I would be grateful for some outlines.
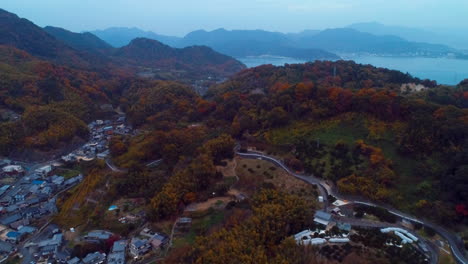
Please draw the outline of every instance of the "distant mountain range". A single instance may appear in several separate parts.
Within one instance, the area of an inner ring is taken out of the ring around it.
[[[348,27],[359,31],[373,34],[378,36],[391,35],[398,36],[405,39],[409,41],[430,43],[437,44],[442,44],[450,46],[455,48],[460,49],[468,50],[468,35],[464,32],[460,31],[450,32],[436,32],[422,29],[399,26],[392,26],[386,25],[376,22],[367,22],[363,23],[356,23],[348,26]]]
[[[60,28],[54,27],[40,28],[33,23],[4,10],[0,9],[0,45],[10,46],[24,51],[38,58],[62,65],[88,70],[95,70],[111,72],[118,70],[123,70],[130,73],[139,73],[143,71],[149,76],[153,76],[154,71],[165,74],[157,76],[161,79],[197,80],[206,78],[223,79],[245,68],[242,63],[228,56],[219,53],[208,47],[189,47],[182,49],[173,48],[154,40],[139,38],[134,40],[126,46],[116,49],[90,32],[76,33]],[[175,70],[178,74],[173,74]]]
[[[239,58],[250,56],[268,55],[290,57],[307,60],[326,59],[338,59],[336,54],[347,53],[372,54],[386,56],[413,56],[440,57],[454,54],[461,58],[461,52],[447,45],[441,44],[432,44],[437,42],[426,42],[418,40],[414,41],[408,40],[402,36],[411,35],[411,30],[401,30],[401,36],[397,34],[399,32],[398,28],[389,27],[387,31],[393,34],[384,34],[377,29],[371,31],[372,25],[356,24],[345,28],[327,29],[322,31],[318,30],[308,30],[298,33],[288,33],[270,32],[262,30],[231,30],[219,29],[211,31],[199,30],[191,32],[182,38],[166,36],[131,28],[111,28],[107,30],[93,31],[97,36],[117,47],[116,43],[123,45],[128,43],[132,37],[145,37],[157,40],[174,47],[184,47],[192,45],[206,45],[222,53]]]
[[[120,47],[127,44],[134,38],[141,37],[157,40],[173,47],[182,48],[195,45],[203,45],[208,46],[221,53],[238,58],[252,56],[270,55],[299,58],[307,60],[327,59],[330,60],[340,59],[338,55],[320,49],[295,47],[291,39],[285,34],[260,30],[236,30],[230,31],[223,29],[211,31],[200,30],[192,32],[181,38],[161,35],[154,33],[133,28],[111,28],[106,30],[92,31],[92,33],[101,38],[115,47]]]
[[[456,52],[456,50],[445,45],[411,42],[399,37],[391,35],[378,36],[368,33],[362,32],[349,28],[339,28],[337,29],[328,29],[313,35],[303,36],[297,40],[297,44],[303,47],[311,47],[325,49],[335,52],[342,53],[367,53],[387,55],[411,55],[434,56],[443,56],[450,52]]]

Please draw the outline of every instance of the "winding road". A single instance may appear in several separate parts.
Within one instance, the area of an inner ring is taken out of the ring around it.
[[[268,161],[280,167],[293,176],[317,187],[324,199],[324,208],[326,209],[329,203],[328,199],[328,195],[332,195],[338,199],[342,200],[346,200],[351,203],[360,204],[375,207],[380,207],[386,209],[391,213],[403,219],[421,224],[434,230],[442,237],[448,241],[453,255],[458,262],[464,264],[468,264],[468,261],[463,252],[464,252],[463,244],[454,234],[439,226],[431,223],[424,220],[420,220],[414,217],[383,204],[377,204],[371,201],[356,197],[348,197],[339,193],[336,189],[328,184],[323,180],[311,175],[305,175],[296,173],[290,169],[280,161],[272,157],[262,154],[249,152],[245,153],[239,151],[239,145],[237,145],[234,152],[239,156],[244,158],[257,159]]]

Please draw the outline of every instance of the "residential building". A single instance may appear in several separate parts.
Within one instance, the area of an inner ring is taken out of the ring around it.
[[[328,226],[331,221],[332,215],[323,211],[316,211],[315,215],[314,216],[314,222],[321,224],[325,226]]]
[[[125,264],[125,254],[127,243],[127,241],[123,240],[118,241],[114,242],[114,244],[109,255],[108,254],[107,263],[110,264]]]
[[[137,238],[133,238],[131,241],[130,246],[130,252],[132,256],[136,258],[144,255],[150,251],[151,247],[151,246],[147,239],[143,239],[143,240]]]
[[[93,253],[89,253],[86,257],[82,259],[82,262],[85,264],[100,264],[104,263],[106,259],[106,255],[105,253],[95,252]]]
[[[107,231],[97,230],[96,230],[88,233],[85,237],[85,239],[98,240],[106,240],[110,238],[113,234]]]
[[[52,170],[52,166],[51,165],[47,165],[45,166],[44,166],[35,170],[35,173],[43,177],[47,176]]]
[[[74,258],[69,260],[68,262],[67,260],[67,264],[80,264],[81,262],[81,260],[79,258],[75,257]]]

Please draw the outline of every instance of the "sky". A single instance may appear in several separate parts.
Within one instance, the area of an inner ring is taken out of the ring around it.
[[[65,28],[72,31],[79,32],[112,27],[136,27],[161,34],[182,36],[191,31],[199,29],[211,30],[219,28],[234,29],[260,29],[283,32],[297,32],[307,29],[320,29],[342,27],[353,23],[375,21],[389,25],[409,26],[434,30],[453,30],[468,29],[468,0],[462,0],[276,0],[115,0],[0,0],[0,7],[32,21],[40,26],[50,25]]]

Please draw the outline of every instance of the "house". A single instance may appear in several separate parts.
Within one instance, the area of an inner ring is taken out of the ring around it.
[[[76,161],[76,155],[72,153],[69,154],[61,157],[61,159],[65,162],[72,162]]]
[[[113,248],[112,246],[111,252],[125,252],[127,245],[127,241],[125,240],[120,240],[115,242],[114,241]]]
[[[135,258],[137,258],[144,255],[150,251],[151,247],[151,246],[147,239],[142,240],[137,238],[132,238],[130,245],[130,254]]]
[[[40,203],[40,199],[37,197],[33,198],[31,198],[26,200],[26,202],[29,206],[34,205]]]
[[[106,240],[110,238],[113,234],[109,232],[105,231],[97,230],[96,231],[92,231],[88,233],[89,234],[85,236],[85,239],[98,240]]]
[[[125,264],[125,251],[121,251],[123,252],[112,252],[108,255],[107,259],[107,263],[110,264]]]
[[[0,167],[5,167],[3,166],[11,165],[12,161],[8,159],[2,159],[4,160],[0,160]]]
[[[4,167],[3,166],[2,171],[3,173],[9,175],[16,175],[24,173],[24,170],[22,166],[16,165],[8,165]]]
[[[10,227],[14,229],[18,230],[20,227],[29,225],[30,223],[28,219],[23,219],[25,218],[21,219],[17,221],[10,224]]]
[[[38,185],[33,185],[29,188],[29,192],[34,194],[38,192],[40,188],[40,186]]]
[[[74,258],[69,260],[68,262],[67,260],[67,264],[77,264],[81,263],[81,260],[79,258],[75,257]]]
[[[10,254],[15,251],[15,247],[11,244],[0,240],[0,253],[3,253]]]
[[[62,234],[55,234],[52,238],[41,241],[37,243],[37,246],[39,254],[43,257],[52,256],[56,255],[58,252],[58,250],[63,241],[63,237]]]
[[[41,180],[33,180],[32,183],[34,185],[38,185],[36,186],[43,187],[45,185],[45,181]]]
[[[49,246],[40,247],[39,252],[40,255],[45,258],[49,256],[50,257],[56,255],[58,251],[58,246],[52,245],[47,245]]]
[[[7,242],[18,243],[24,235],[24,234],[19,232],[13,231],[11,231],[6,234],[6,240]]]
[[[314,216],[314,222],[320,224],[325,225],[323,226],[328,226],[331,221],[332,215],[323,211],[316,211],[315,215]]]
[[[14,194],[14,198],[13,196],[15,202],[17,203],[25,200],[25,196],[26,198],[25,194],[16,194],[15,196]]]
[[[30,207],[28,208],[27,208],[22,211],[21,212],[22,217],[28,219],[37,218],[41,216],[41,213],[40,208],[36,207]]]
[[[351,225],[348,223],[343,223],[339,222],[338,221],[337,226],[340,230],[347,231],[347,232],[351,231]]]
[[[110,154],[110,152],[111,151],[107,150],[105,151],[104,151],[100,153],[97,154],[97,158],[99,159],[103,159],[107,158]]]
[[[95,252],[93,253],[89,253],[86,257],[82,259],[82,262],[85,264],[99,264],[104,263],[106,259],[106,255],[105,253]]]
[[[311,230],[305,230],[296,234],[294,237],[295,240],[298,245],[314,245],[323,244],[327,242],[326,239],[320,238],[316,238]]]
[[[127,244],[126,240],[115,241],[114,243],[110,253],[108,256],[107,261],[108,264],[125,264],[125,253]]]
[[[330,238],[328,241],[331,243],[346,243],[350,242],[350,239],[348,238]]]
[[[51,177],[51,182],[56,185],[62,185],[64,183],[65,179],[64,177],[55,175]]]
[[[65,181],[64,184],[65,185],[67,186],[75,184],[79,182],[83,179],[83,177],[80,173],[80,175],[76,176]]]
[[[0,196],[4,194],[10,187],[10,185],[3,185],[0,189]]]
[[[184,217],[182,217],[177,220],[176,227],[179,230],[185,230],[189,229],[192,223],[192,218]]]
[[[15,214],[6,216],[1,218],[0,220],[0,224],[5,225],[9,225],[21,219],[22,219],[21,215],[18,213]]]
[[[52,188],[49,186],[47,186],[43,188],[41,192],[42,193],[48,195],[50,195],[52,192]]]
[[[35,170],[35,173],[43,177],[47,176],[52,170],[52,166],[51,165],[47,165],[45,166],[44,166]]]
[[[165,246],[168,242],[168,237],[157,233],[150,239],[150,242],[153,248],[157,250],[160,249]]]
[[[53,246],[57,247],[62,244],[63,239],[63,235],[61,234],[56,234],[50,239],[44,240],[39,242],[38,245],[39,248],[41,248],[49,246]]]
[[[34,233],[37,229],[37,228],[29,226],[23,226],[18,228],[18,232],[22,234],[30,234]]]

